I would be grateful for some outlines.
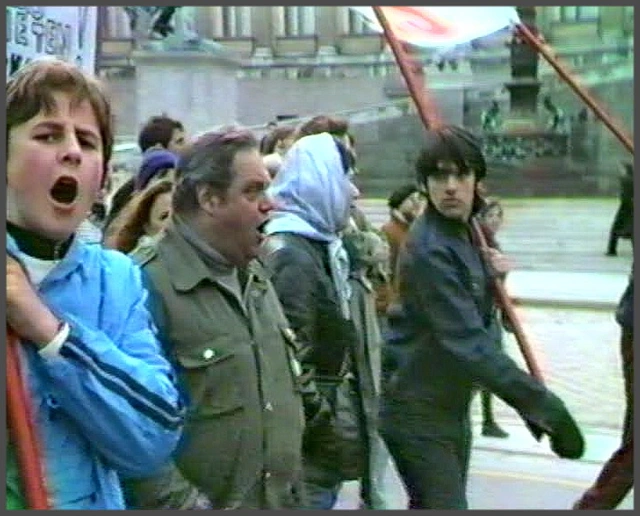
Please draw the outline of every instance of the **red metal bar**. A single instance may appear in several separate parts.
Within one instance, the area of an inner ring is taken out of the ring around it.
[[[39,440],[35,432],[33,415],[31,409],[30,398],[21,376],[18,348],[20,344],[18,338],[13,331],[7,328],[7,377],[6,381],[7,401],[7,422],[9,429],[11,441],[16,447],[18,463],[26,502],[29,509],[51,509],[44,480],[44,469],[41,459]]]
[[[513,333],[516,339],[528,369],[531,375],[542,382],[543,376],[523,328],[519,320],[510,297],[507,292],[501,279],[496,277],[493,284],[494,290],[497,300],[498,305],[505,314],[511,325]],[[473,230],[482,250],[489,248],[483,229],[476,219],[472,219],[471,222]]]
[[[383,29],[385,37],[392,50],[410,93],[417,107],[422,121],[426,129],[434,129],[442,124],[437,114],[434,104],[428,96],[425,89],[423,76],[412,73],[408,58],[392,30],[381,7],[374,6],[373,9],[379,22]],[[512,302],[501,281],[496,277],[493,285],[498,304],[504,312],[514,330],[514,334],[527,366],[531,375],[537,379],[543,381],[542,374],[522,326],[519,321]],[[487,248],[486,239],[482,230],[476,220],[472,220],[472,228],[481,248]]]
[[[373,6],[373,9],[384,31],[385,37],[391,48],[411,96],[417,107],[419,115],[426,129],[430,129],[438,127],[441,123],[437,110],[434,104],[430,98],[426,93],[424,80],[420,81],[414,79],[418,76],[415,72],[416,63],[412,72],[410,63],[411,59],[404,50],[403,44],[399,42],[392,30],[380,6]]]
[[[607,127],[630,153],[634,155],[634,145],[632,139],[626,134],[616,125],[608,114],[601,108],[587,91],[580,85],[575,80],[568,71],[549,50],[549,48],[525,25],[520,23],[515,25],[516,33],[545,59],[554,69],[560,77],[583,101],[591,110]]]

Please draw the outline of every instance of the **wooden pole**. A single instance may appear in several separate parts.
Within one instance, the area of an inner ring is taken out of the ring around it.
[[[632,139],[626,134],[616,125],[608,114],[601,108],[587,91],[580,85],[576,81],[567,70],[550,51],[549,48],[525,25],[521,23],[515,25],[516,33],[545,59],[554,69],[560,77],[582,100],[591,110],[606,126],[630,153],[634,155],[634,145]]]

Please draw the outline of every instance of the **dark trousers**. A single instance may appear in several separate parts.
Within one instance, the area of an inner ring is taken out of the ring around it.
[[[617,244],[619,238],[627,238],[632,236],[633,218],[633,205],[625,202],[621,202],[613,221],[610,229],[607,250],[608,254],[617,254]]]
[[[492,393],[490,391],[483,388],[481,391],[482,418],[482,425],[491,425],[495,424],[495,421],[493,413]]]
[[[410,424],[400,418],[391,420],[383,418],[380,432],[395,463],[398,472],[401,477],[409,498],[409,509],[443,509],[462,510],[468,508],[466,493],[471,444],[471,426],[469,418],[450,429],[441,428],[432,433],[423,428]]]
[[[622,331],[621,342],[621,349],[626,401],[626,408],[622,439],[621,445],[604,465],[594,484],[586,491],[574,506],[574,509],[608,510],[616,508],[633,487],[633,331],[628,329]]]

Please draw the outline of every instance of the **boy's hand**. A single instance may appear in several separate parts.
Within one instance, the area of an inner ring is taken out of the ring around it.
[[[60,323],[50,310],[42,301],[34,289],[20,264],[12,256],[7,255],[7,323],[22,339],[26,339],[36,344],[40,349],[53,339],[58,332]]]
[[[511,262],[506,255],[495,249],[491,248],[486,248],[484,252],[486,258],[495,272],[499,275],[504,275],[511,271],[513,267]]]

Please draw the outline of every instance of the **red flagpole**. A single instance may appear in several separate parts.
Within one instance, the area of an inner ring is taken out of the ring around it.
[[[51,509],[44,480],[45,471],[41,459],[41,448],[35,429],[29,394],[21,376],[18,338],[12,330],[7,327],[7,377],[6,381],[7,405],[7,416],[11,442],[15,444],[24,494],[28,508],[38,510]]]
[[[381,7],[373,5],[373,9],[380,24],[383,29],[385,37],[392,50],[410,93],[416,105],[422,121],[426,129],[436,129],[442,123],[437,114],[434,103],[429,97],[425,89],[423,76],[413,73],[409,64],[409,59],[392,30]],[[512,326],[513,332],[531,375],[542,382],[543,377],[525,333],[515,311],[511,298],[507,293],[503,283],[499,278],[494,278],[494,291],[496,295],[498,304],[504,312]],[[482,248],[487,248],[486,238],[477,220],[471,219],[472,228]]]

